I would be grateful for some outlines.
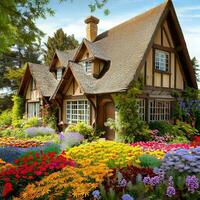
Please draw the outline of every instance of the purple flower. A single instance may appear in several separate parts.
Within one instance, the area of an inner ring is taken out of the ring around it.
[[[155,176],[151,178],[150,181],[150,185],[154,186],[159,184],[160,182],[160,177],[159,176]]]
[[[126,187],[127,183],[127,181],[123,178],[119,180],[118,183],[120,187]]]
[[[146,177],[144,177],[143,182],[145,185],[149,185],[151,180],[152,179],[148,176]]]
[[[48,127],[31,127],[29,128],[28,128],[24,131],[31,137],[33,137],[39,135],[51,135],[56,133],[57,132],[53,129]]]
[[[174,177],[170,176],[168,182],[169,186],[173,187],[174,185],[173,178]]]
[[[135,199],[128,194],[125,194],[122,196],[122,200],[133,200]]]
[[[198,178],[194,175],[192,176],[187,176],[186,178],[186,182],[185,182],[188,189],[188,191],[191,191],[189,192],[194,193],[196,189],[197,190],[199,187],[199,182]]]
[[[168,186],[167,189],[166,195],[169,197],[171,197],[175,195],[176,193],[175,188],[172,186]]]
[[[100,199],[100,191],[98,190],[94,190],[92,193],[93,197],[97,199]]]

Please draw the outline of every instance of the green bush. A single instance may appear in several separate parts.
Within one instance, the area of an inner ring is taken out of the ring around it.
[[[28,118],[25,122],[23,128],[26,128],[24,129],[31,127],[36,127],[40,125],[40,122],[38,118],[36,117],[31,117],[33,118]]]
[[[183,135],[182,136],[178,136],[174,137],[174,139],[169,143],[178,144],[187,144],[191,142]]]
[[[84,136],[85,139],[90,139],[90,138],[95,136],[93,128],[89,125],[83,122],[79,122],[75,125],[69,125],[67,129],[66,128],[66,132],[77,132]]]
[[[174,130],[173,127],[175,126],[167,122],[163,121],[155,121],[150,123],[149,124],[149,128],[152,130],[156,130],[160,131],[158,133],[159,136],[163,136],[168,133],[170,135],[174,135]]]
[[[11,110],[6,110],[2,112],[0,116],[0,126],[8,126],[12,124],[12,114]]]
[[[155,157],[151,155],[144,154],[140,156],[139,155],[139,159],[141,163],[140,162],[141,167],[151,168],[160,167],[161,165],[161,160],[160,160]]]
[[[13,100],[12,98],[14,104],[12,110],[12,125],[15,127],[21,127],[21,120],[23,115],[23,111],[24,105],[23,107],[23,102],[22,98],[21,98],[18,96],[13,96]]]
[[[23,139],[28,138],[28,135],[23,131],[25,130],[18,128],[14,128],[16,129],[9,129],[1,130],[0,133],[0,137],[13,137],[17,139]]]
[[[51,134],[53,135],[48,135],[40,136],[42,135],[31,137],[31,140],[37,140],[43,142],[52,142],[56,144],[59,144],[60,142],[58,134]]]

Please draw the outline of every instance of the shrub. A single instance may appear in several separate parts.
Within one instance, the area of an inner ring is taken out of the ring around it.
[[[32,140],[44,142],[52,142],[56,144],[59,144],[60,143],[59,136],[58,134],[53,134],[49,135],[40,135],[32,137],[31,138]]]
[[[1,130],[0,133],[0,137],[13,137],[17,139],[24,139],[28,137],[28,135],[23,131],[25,130],[18,128],[14,128],[16,129],[9,129]]]
[[[64,149],[74,147],[72,146],[77,146],[84,140],[84,136],[77,132],[65,132],[67,133],[63,134],[61,132],[60,137],[61,148]]]
[[[22,98],[21,98],[18,96],[13,96],[13,100],[14,104],[12,110],[12,125],[15,127],[19,127],[21,125],[21,121],[23,113],[23,102]]]
[[[35,127],[39,126],[39,122],[40,123],[38,118],[36,117],[31,117],[33,118],[28,118],[25,122],[23,128],[24,128],[27,129],[25,128]]]
[[[11,110],[6,110],[2,112],[0,116],[0,126],[8,126],[12,124],[12,114]]]
[[[161,163],[161,160],[160,160],[153,156],[144,154],[139,157],[140,163],[141,166],[147,168],[151,168],[160,167]]]
[[[47,127],[29,127],[31,128],[27,128],[25,131],[28,135],[29,137],[40,136],[38,135],[42,136],[47,135],[51,135],[56,133],[54,129]]]
[[[153,123],[152,121],[149,125],[149,128],[152,130],[158,130],[158,131],[157,135],[161,136],[165,136],[163,135],[168,134],[173,135],[173,125],[167,122],[163,121],[154,121]]]
[[[182,144],[180,143],[185,144],[189,144],[190,142],[187,138],[187,136],[186,138],[183,134],[182,136],[178,136],[174,137],[174,139],[170,141],[170,143],[175,144]]]
[[[95,136],[93,128],[89,125],[83,122],[79,122],[75,125],[70,125],[66,130],[66,132],[77,132],[84,136],[85,139],[91,139]]]

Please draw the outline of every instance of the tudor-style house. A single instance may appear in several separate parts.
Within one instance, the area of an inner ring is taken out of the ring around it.
[[[115,118],[115,106],[112,97],[114,93],[124,92],[129,89],[130,83],[142,76],[144,80],[144,89],[143,93],[140,97],[140,114],[143,119],[149,122],[159,120],[170,120],[173,98],[171,94],[173,90],[181,91],[187,86],[197,88],[195,75],[184,38],[173,4],[168,0],[162,4],[111,29],[98,35],[98,29],[99,19],[92,16],[88,17],[85,21],[86,25],[86,36],[78,48],[66,52],[56,51],[54,55],[50,66],[39,65],[28,63],[26,71],[19,90],[19,95],[24,97],[26,104],[26,113],[28,117],[36,116],[40,116],[40,109],[46,102],[50,102],[50,104],[59,106],[59,110],[58,119],[67,125],[81,121],[104,128],[108,139],[114,139],[114,133],[108,128],[104,127],[104,123],[109,118]]]

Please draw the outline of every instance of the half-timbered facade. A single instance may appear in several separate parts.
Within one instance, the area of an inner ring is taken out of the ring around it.
[[[45,68],[47,74],[52,74],[52,79],[55,84],[49,91],[49,97],[48,101],[53,105],[57,104],[59,108],[59,120],[68,125],[79,121],[83,121],[95,127],[100,127],[105,129],[107,133],[106,136],[109,140],[114,138],[114,133],[109,128],[103,127],[108,118],[115,118],[115,106],[112,98],[112,94],[127,91],[132,81],[137,79],[142,76],[144,81],[144,92],[138,97],[139,101],[139,111],[142,119],[148,121],[165,120],[170,122],[173,102],[172,91],[181,91],[187,86],[197,88],[197,85],[193,68],[182,32],[172,2],[169,0],[164,3],[113,28],[105,32],[98,35],[98,25],[99,21],[96,17],[90,16],[85,20],[86,26],[86,37],[77,49],[65,52],[56,51],[49,69]],[[25,73],[20,90],[20,94],[25,96],[27,105],[31,100],[26,97],[33,89],[34,84],[27,82]],[[35,78],[37,88],[37,84],[38,80]],[[28,110],[33,110],[36,108],[31,108]],[[49,88],[49,85],[45,87]]]

